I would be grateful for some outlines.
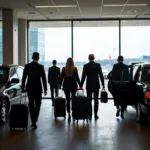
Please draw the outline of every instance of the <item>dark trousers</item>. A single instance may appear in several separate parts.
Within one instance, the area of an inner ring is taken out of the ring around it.
[[[58,86],[56,85],[57,86],[50,85],[51,95],[52,103],[54,103],[54,91],[55,93],[55,97],[59,96],[58,95]]]
[[[71,96],[75,96],[77,90],[75,89],[64,89],[65,97],[66,95],[67,105],[67,112],[70,113],[70,102]]]
[[[94,113],[96,117],[97,115],[99,103],[98,99],[99,93],[99,89],[91,90],[92,89],[87,89],[87,95],[89,102],[89,115],[92,116],[92,94],[94,94]]]
[[[41,105],[42,93],[40,92],[27,92],[29,100],[29,106],[31,119],[32,123],[36,123],[38,119],[39,114]]]
[[[126,105],[117,105],[116,108],[121,110],[121,114],[124,114],[125,106]]]

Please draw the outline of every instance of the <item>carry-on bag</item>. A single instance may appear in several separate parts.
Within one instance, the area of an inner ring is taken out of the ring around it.
[[[20,104],[14,104],[11,106],[10,117],[10,124],[9,122],[11,130],[14,129],[19,128],[23,128],[23,130],[26,129],[27,131],[28,125],[28,111],[29,113],[28,105],[24,104],[26,103],[26,93],[25,96],[25,103],[23,104],[21,103],[22,97],[22,93],[20,96]]]
[[[62,93],[62,95],[55,98],[54,101],[54,116],[56,120],[57,118],[58,117],[64,117],[65,120],[66,116],[66,100],[67,99],[63,98],[63,90],[60,90],[59,89],[59,93],[61,91]]]
[[[102,90],[101,93],[101,103],[107,103],[108,101],[108,95],[106,91],[104,90]]]
[[[84,92],[82,89],[82,94],[77,91],[77,96],[72,97],[72,116],[74,121],[76,120],[78,123],[78,120],[86,120],[88,124],[88,99],[85,95],[84,97]]]

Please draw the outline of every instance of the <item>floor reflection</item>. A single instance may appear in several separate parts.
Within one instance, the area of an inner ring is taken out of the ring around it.
[[[8,124],[0,126],[0,150],[8,150],[12,149],[19,150],[146,150],[150,149],[150,121],[144,125],[137,123],[136,118],[136,114],[134,109],[130,107],[127,108],[124,119],[120,118],[116,118],[115,113],[116,115],[116,109],[113,105],[113,102],[111,101],[107,104],[100,104],[99,111],[99,119],[95,122],[94,118],[88,123],[79,120],[78,125],[75,121],[75,124],[71,119],[71,123],[69,124],[66,115],[66,119],[59,117],[55,120],[53,112],[53,108],[51,105],[51,101],[45,100],[47,101],[43,101],[40,115],[37,130],[32,130],[31,126],[29,121],[29,129],[23,133],[22,130],[18,130],[11,132]]]

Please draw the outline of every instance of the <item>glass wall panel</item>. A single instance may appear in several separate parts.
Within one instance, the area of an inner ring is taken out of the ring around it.
[[[29,62],[33,61],[32,60],[32,53],[35,52],[39,52],[40,54],[40,61],[39,63],[43,64],[45,67],[46,75],[47,77],[48,72],[48,68],[52,66],[52,60],[57,60],[57,66],[61,68],[64,66],[68,57],[71,57],[71,23],[70,21],[64,22],[66,21],[62,22],[30,22],[29,26],[28,47],[28,52]],[[50,88],[48,84],[48,93],[46,97],[51,97],[50,92]]]
[[[0,64],[4,63],[3,62],[3,36],[2,33],[3,35],[2,30],[2,21],[0,21]]]
[[[121,53],[124,57],[125,58],[125,62],[126,64],[130,64],[134,62],[145,61],[146,61],[150,62],[150,49],[149,51],[150,44],[149,40],[150,34],[150,20],[131,20],[129,21],[125,20],[121,22]]]
[[[75,22],[74,23],[74,46],[74,56],[75,64],[78,68],[80,76],[81,77],[84,64],[88,63],[88,55],[92,53],[93,54],[95,55],[95,61],[101,64],[103,73],[105,78],[105,86],[108,91],[107,87],[108,81],[107,76],[110,71],[111,70],[114,63],[116,63],[116,59],[119,53],[119,22],[117,21],[77,21]],[[110,93],[109,94],[110,99],[112,97]],[[84,85],[84,90],[85,88],[85,83]]]

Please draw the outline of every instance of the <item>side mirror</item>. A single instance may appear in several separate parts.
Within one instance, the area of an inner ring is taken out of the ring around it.
[[[19,83],[20,81],[20,80],[16,78],[12,78],[14,79],[11,79],[11,83]]]

